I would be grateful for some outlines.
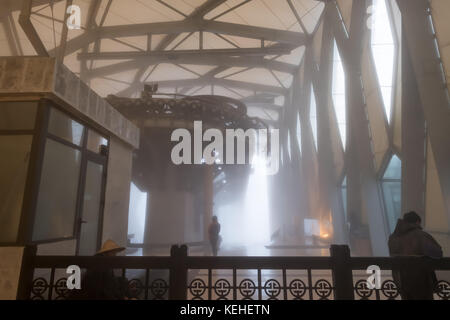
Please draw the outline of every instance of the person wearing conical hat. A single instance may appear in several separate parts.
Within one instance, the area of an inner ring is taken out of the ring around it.
[[[89,270],[88,270],[82,282],[82,287],[81,291],[73,294],[71,298],[75,300],[128,300],[130,296],[130,292],[128,286],[128,280],[123,277],[118,277],[114,275],[114,270],[107,265],[101,265]],[[107,240],[102,246],[100,250],[94,255],[97,257],[112,257],[125,250],[125,248],[120,246],[115,242],[111,240]]]
[[[117,253],[121,252],[126,249],[124,247],[120,247],[118,244],[113,241],[109,239],[110,240],[105,241],[105,242],[102,247],[95,255],[96,256],[115,256],[118,254]]]

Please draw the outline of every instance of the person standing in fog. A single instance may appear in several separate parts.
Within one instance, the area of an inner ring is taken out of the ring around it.
[[[218,252],[219,243],[220,235],[219,237],[221,225],[218,223],[218,219],[217,216],[213,216],[212,221],[208,227],[208,231],[209,239],[213,255],[213,256],[217,256]]]
[[[434,238],[429,234],[422,230],[420,217],[417,213],[412,211],[405,214],[403,218],[398,220],[395,230],[389,238],[389,250],[391,256],[413,256],[437,258],[443,258],[443,253],[442,248]],[[402,267],[398,270],[393,271],[393,279],[400,288],[400,294],[404,300],[432,300],[434,291],[438,282],[434,271],[427,266],[421,266],[410,265]]]

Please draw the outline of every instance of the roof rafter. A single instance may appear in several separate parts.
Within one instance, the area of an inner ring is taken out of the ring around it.
[[[191,86],[214,85],[225,86],[227,87],[248,90],[255,91],[273,92],[282,95],[286,94],[287,90],[284,88],[262,84],[252,83],[234,80],[216,78],[212,78],[208,77],[208,78],[177,80],[158,81],[159,87],[182,87]]]
[[[282,54],[283,55],[291,53],[292,49],[291,47],[281,46],[271,46],[273,47],[255,48],[242,48],[220,49],[187,50],[174,50],[166,51],[168,50],[148,51],[105,52],[95,53],[96,52],[88,53],[78,53],[78,60],[114,60],[133,59],[143,57],[164,57],[170,60],[176,60],[184,57],[193,56],[207,57],[214,56],[261,56]]]
[[[296,46],[304,45],[306,41],[306,37],[303,33],[266,28],[232,23],[213,21],[187,19],[182,21],[175,21],[113,26],[105,26],[99,27],[91,31],[87,31],[82,34],[68,41],[66,45],[66,54],[71,54],[84,47],[97,39],[138,36],[147,36],[149,33],[154,34],[168,34],[174,37],[167,45],[175,39],[177,34],[188,32],[196,32],[200,31],[244,37],[255,39],[263,39],[269,41],[279,42]],[[52,54],[54,50],[48,52]],[[167,39],[162,41],[166,43]]]
[[[246,25],[233,23],[205,20],[186,19],[182,21],[176,21],[147,23],[113,26],[105,26],[97,29],[97,36],[102,38],[126,37],[147,35],[148,33],[157,34],[177,34],[187,32],[196,32],[201,31],[245,37],[255,39],[263,39],[269,41],[273,41],[290,44],[298,46],[304,44],[306,37],[303,33]]]
[[[175,60],[171,60],[166,57],[139,58],[93,69],[88,73],[88,77],[92,78],[102,76],[118,73],[132,69],[138,68],[144,64],[148,65],[162,63],[192,64],[197,65],[218,66],[218,65],[230,67],[244,67],[265,68],[291,74],[295,72],[298,68],[296,65],[274,60],[265,59],[261,57],[238,57],[240,58],[219,56],[213,57],[201,57],[193,55],[191,56],[182,56]]]

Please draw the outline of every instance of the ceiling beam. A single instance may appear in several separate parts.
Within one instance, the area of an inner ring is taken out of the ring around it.
[[[255,56],[278,55],[286,55],[291,53],[292,49],[291,47],[281,46],[271,46],[273,47],[255,48],[242,48],[220,49],[187,50],[174,50],[170,51],[166,50],[150,51],[107,52],[102,52],[78,53],[78,60],[116,60],[133,59],[147,57],[162,57],[171,60],[175,60],[186,57],[193,56],[201,58],[207,58],[213,56],[224,56],[228,57],[239,56]]]
[[[121,62],[107,66],[100,67],[90,70],[87,74],[88,78],[102,77],[134,69],[139,68],[143,65],[149,65],[161,63],[170,63],[199,65],[236,67],[265,68],[281,72],[293,74],[297,70],[298,66],[278,61],[266,59],[259,57],[238,57],[240,58],[217,56],[204,57],[192,56],[183,56],[176,60],[170,60],[166,57],[141,58],[133,60]]]
[[[162,22],[112,26],[103,26],[90,31],[86,31],[81,35],[69,40],[66,45],[66,55],[71,54],[99,39],[108,39],[120,37],[143,36],[147,36],[149,33],[154,34],[166,34],[172,36],[164,41],[164,46],[158,48],[160,51],[174,40],[178,34],[186,32],[195,32],[200,31],[244,37],[255,39],[279,42],[296,46],[300,46],[306,44],[306,38],[305,34],[297,32],[258,27],[239,24],[205,20],[187,19],[181,21]],[[50,50],[48,54],[53,54],[55,50]]]
[[[86,31],[82,34],[66,42],[66,47],[65,54],[68,55],[72,54],[83,48],[87,47],[90,43],[94,42],[98,39],[99,39],[97,36],[96,29],[94,29],[90,31]],[[52,56],[54,56],[56,51],[60,48],[58,46],[56,49],[52,49],[47,52]]]
[[[186,19],[182,21],[159,22],[112,26],[105,26],[98,29],[98,37],[105,38],[126,37],[147,35],[148,33],[157,34],[177,34],[187,32],[195,32],[200,31],[223,34],[245,37],[255,39],[263,39],[269,41],[274,41],[299,46],[305,43],[306,37],[303,33],[253,26],[224,22],[205,20]]]
[[[215,33],[224,34],[263,40],[272,41],[290,44],[297,46],[303,45],[305,43],[306,37],[303,33],[267,28],[239,24],[215,21],[209,21],[203,20],[202,30]]]
[[[39,36],[30,19],[31,11],[32,11],[33,1],[31,0],[24,0],[22,10],[19,16],[19,23],[33,47],[37,54],[41,56],[49,56],[47,50]]]
[[[183,22],[187,22],[198,19],[202,19],[206,14],[214,9],[223,3],[228,0],[209,0],[197,8],[188,16],[186,18]],[[169,34],[163,38],[156,48],[156,50],[163,50],[167,48],[177,37],[182,31],[181,32]]]
[[[194,10],[194,11],[191,15],[192,18],[202,18],[207,14],[219,6],[227,1],[228,0],[208,0],[203,4]]]
[[[283,95],[287,93],[287,89],[275,86],[266,85],[233,80],[226,79],[210,78],[199,78],[195,79],[175,80],[157,81],[160,88],[167,87],[181,87],[209,85],[215,85],[227,87],[247,90],[252,91],[258,91],[271,92]]]

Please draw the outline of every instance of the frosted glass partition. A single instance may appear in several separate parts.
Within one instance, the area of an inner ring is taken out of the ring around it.
[[[343,206],[344,210],[345,220],[348,221],[347,218],[348,215],[347,210],[347,177],[345,177],[342,183],[341,188],[342,194]]]
[[[48,131],[51,135],[52,134],[78,146],[81,146],[82,142],[83,142],[84,126],[73,120],[68,116],[64,113],[54,108],[51,109]]]
[[[301,124],[300,115],[298,112],[297,119],[296,133],[297,135],[297,141],[299,149],[300,155],[302,154],[302,141],[301,128]]]
[[[395,228],[397,220],[401,217],[401,160],[394,154],[383,176],[382,181],[382,188],[385,205],[386,212],[389,225],[390,231],[393,232]]]
[[[33,232],[33,241],[37,241],[68,238],[74,236],[74,226],[76,213],[77,193],[81,162],[81,151],[75,149],[50,139],[47,139],[44,156],[36,213],[35,222]]]
[[[318,150],[318,146],[317,127],[317,115],[316,100],[313,87],[311,86],[310,115],[310,120],[312,132],[314,140],[314,143],[316,147],[316,150]]]

